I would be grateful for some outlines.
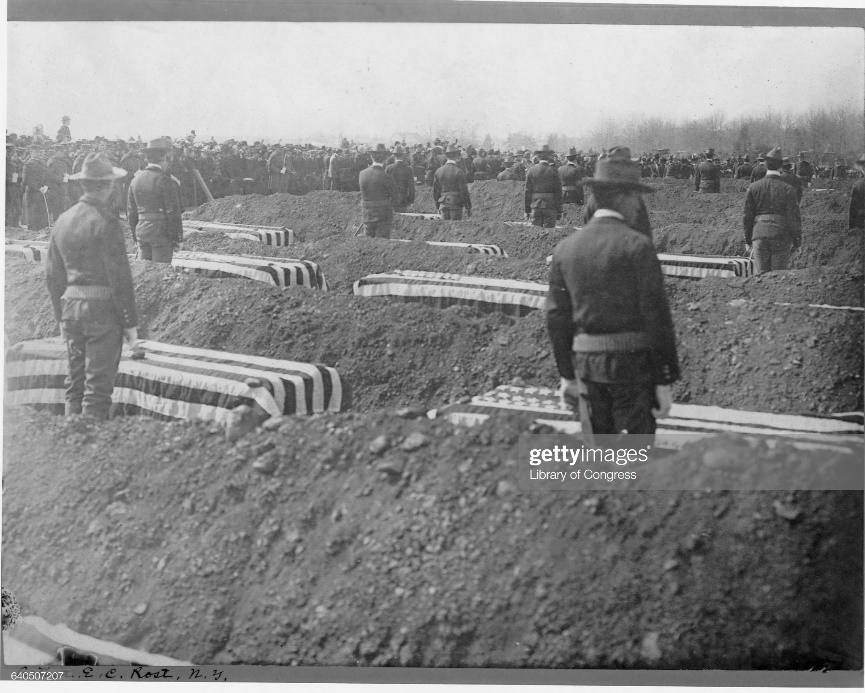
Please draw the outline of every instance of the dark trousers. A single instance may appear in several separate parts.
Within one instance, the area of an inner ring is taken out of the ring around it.
[[[364,234],[369,237],[373,237],[389,239],[391,237],[392,219],[387,220],[369,221],[363,222]]]
[[[536,226],[540,226],[548,228],[552,228],[556,227],[557,213],[554,209],[546,208],[536,207],[532,209],[532,224]]]
[[[451,207],[441,206],[440,211],[441,216],[443,220],[463,220],[463,207]]]
[[[753,240],[754,256],[754,266],[755,274],[762,274],[774,270],[786,270],[789,265],[792,247],[792,241],[784,237],[776,237],[774,238],[758,238]]]
[[[169,240],[155,239],[154,241],[147,243],[140,241],[138,243],[138,259],[171,264],[173,258],[174,246]]]
[[[67,344],[69,371],[66,381],[66,415],[81,414],[98,419],[107,419],[110,411],[112,394],[120,360],[122,341],[122,329],[118,324],[101,323],[79,320],[63,320],[61,324],[62,332]]]
[[[588,403],[591,422],[594,434],[618,434],[626,430],[629,434],[655,434],[656,423],[651,411],[655,406],[655,388],[653,384],[637,383],[604,383],[584,382],[588,392]]]

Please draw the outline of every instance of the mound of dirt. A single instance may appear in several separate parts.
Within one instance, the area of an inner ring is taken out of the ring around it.
[[[512,448],[523,426],[505,417],[466,432],[443,421],[407,420],[385,413],[287,420],[275,431],[258,431],[232,445],[206,424],[182,422],[167,425],[136,416],[98,424],[15,410],[6,414],[4,493],[4,585],[19,597],[23,609],[97,637],[199,663],[332,665],[744,669],[860,668],[862,641],[862,494],[839,492],[687,493],[519,492]],[[736,449],[749,450],[755,465],[774,454],[730,436],[702,441],[670,462]],[[780,442],[779,455],[797,454]]]
[[[415,403],[431,408],[465,396],[479,394],[518,376],[532,385],[551,386],[558,381],[543,313],[537,310],[522,318],[478,314],[472,309],[460,306],[442,310],[386,298],[362,298],[296,287],[282,290],[248,280],[214,280],[181,274],[150,263],[136,262],[133,267],[143,335],[169,343],[335,365],[351,385],[356,410]],[[821,414],[862,409],[863,313],[771,305],[774,300],[800,304],[815,303],[815,294],[831,303],[861,304],[862,277],[853,281],[843,273],[816,269],[750,278],[668,282],[684,378],[673,388],[677,401],[782,413]],[[40,265],[8,259],[6,278],[6,330],[10,342],[57,334]],[[470,261],[483,268],[499,268],[504,259],[476,256]],[[372,250],[357,262],[381,262]],[[331,280],[329,266],[322,261],[324,273]],[[830,286],[844,287],[838,295]]]

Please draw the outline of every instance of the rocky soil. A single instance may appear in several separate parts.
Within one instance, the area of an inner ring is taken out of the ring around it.
[[[463,224],[399,220],[393,237],[499,243],[512,257],[488,257],[456,250],[353,237],[360,219],[358,194],[323,193],[222,198],[193,212],[198,218],[291,227],[300,241],[292,248],[277,248],[216,236],[190,235],[184,249],[303,258],[319,262],[333,291],[278,289],[246,280],[208,280],[139,261],[133,264],[142,335],[167,342],[334,365],[351,385],[353,408],[345,414],[274,421],[232,444],[210,424],[122,418],[100,425],[23,409],[4,412],[3,583],[29,612],[99,637],[197,662],[410,666],[745,668],[862,667],[862,494],[834,492],[531,493],[517,490],[514,443],[527,424],[525,417],[503,416],[471,430],[412,416],[519,378],[529,385],[554,386],[557,380],[541,312],[518,318],[351,296],[351,284],[363,275],[396,269],[421,269],[546,282],[545,258],[567,232],[508,228],[501,222],[521,218],[521,186],[483,182],[472,185],[475,215]],[[802,207],[806,243],[793,271],[745,279],[667,280],[684,379],[673,388],[676,401],[762,411],[816,415],[863,409],[863,312],[808,308],[808,303],[863,307],[862,238],[845,232],[846,188],[825,193],[806,192]],[[647,199],[659,251],[738,254],[742,193],[728,180],[720,196],[695,195],[687,181],[662,181]],[[57,334],[40,264],[6,260],[4,329],[9,342]],[[719,450],[760,464],[795,452],[788,447],[751,449],[740,435],[702,440],[667,462],[696,465]],[[46,238],[43,232],[7,228],[7,238]],[[430,211],[429,188],[420,188],[414,211]]]

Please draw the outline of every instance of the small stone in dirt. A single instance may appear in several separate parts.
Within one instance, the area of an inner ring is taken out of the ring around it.
[[[509,384],[514,387],[526,387],[526,382],[522,378],[517,376],[517,377],[512,378]]]
[[[376,467],[377,471],[383,472],[389,475],[396,476],[401,475],[404,467],[404,462],[399,459],[390,459],[380,462]]]
[[[278,416],[276,417],[271,417],[264,422],[261,426],[262,429],[268,431],[278,429],[280,426],[288,421],[288,417],[282,416]]]
[[[743,298],[739,298],[728,302],[728,305],[734,307],[742,307],[747,304],[747,300]]]
[[[242,437],[256,428],[262,415],[249,405],[240,405],[231,411],[226,418],[225,425],[225,437],[230,442],[235,441]]]
[[[401,418],[412,419],[418,418],[424,416],[426,413],[416,407],[402,407],[396,411],[396,415]]]
[[[497,484],[495,493],[497,497],[503,497],[512,494],[515,490],[514,484],[507,480],[501,479]]]
[[[801,514],[802,510],[783,504],[781,501],[777,500],[773,503],[773,507],[777,515],[791,522],[799,518]]]
[[[677,559],[668,559],[663,565],[664,571],[670,571],[678,567],[680,563]]]
[[[277,454],[274,450],[265,455],[256,459],[252,466],[254,470],[262,474],[271,474],[275,471],[277,464]]]
[[[386,450],[390,445],[388,438],[382,434],[371,441],[368,447],[369,452],[376,455],[380,454]]]
[[[806,340],[806,344],[809,348],[813,348],[817,346],[818,342],[817,338],[813,336],[811,336]]]
[[[701,306],[699,302],[689,302],[687,305],[687,310],[690,311],[697,311],[701,309]]]
[[[643,638],[641,651],[644,658],[653,662],[658,661],[662,656],[662,652],[658,643],[659,637],[659,632],[650,632]]]
[[[139,603],[133,608],[133,612],[137,615],[143,615],[146,611],[149,606],[145,603]]]
[[[405,438],[400,447],[403,450],[409,452],[416,450],[429,444],[430,440],[428,436],[418,431],[415,431]]]

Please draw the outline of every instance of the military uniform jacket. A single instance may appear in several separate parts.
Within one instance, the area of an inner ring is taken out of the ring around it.
[[[386,221],[392,219],[393,212],[392,208],[394,204],[398,204],[399,195],[394,178],[380,165],[373,164],[360,172],[359,180],[362,203],[362,218],[363,222]]]
[[[696,167],[695,176],[695,190],[705,192],[720,192],[720,188],[721,168],[711,161],[705,161]]]
[[[652,234],[651,223],[649,215],[644,199],[640,195],[640,202],[633,229],[652,240]],[[586,201],[586,208],[584,212],[584,224],[588,224],[593,217],[598,208],[594,195],[591,193]]]
[[[795,174],[799,177],[809,182],[813,177],[813,168],[809,161],[798,161],[795,166]]]
[[[77,204],[59,216],[52,231],[45,265],[47,282],[56,320],[78,319],[101,323],[118,324],[125,328],[136,326],[138,322],[131,271],[126,253],[123,228],[114,211],[86,193]],[[60,301],[68,285],[91,286],[108,286],[112,291],[111,300],[96,299]]]
[[[752,171],[752,165],[746,162],[741,164],[736,167],[734,177],[736,179],[750,178]]]
[[[525,203],[525,213],[530,215],[533,203],[537,201],[536,195],[544,195],[548,207],[561,214],[562,206],[562,183],[557,170],[550,163],[542,162],[532,167],[526,174]]]
[[[859,179],[854,184],[851,191],[849,218],[849,229],[865,229],[865,179]]]
[[[750,180],[752,183],[762,179],[766,175],[767,169],[763,163],[754,165],[751,173]]]
[[[831,177],[832,180],[846,180],[848,176],[847,170],[846,166],[839,164],[832,168]]]
[[[127,171],[127,175],[125,179],[126,184],[130,184],[132,179],[137,171],[141,170],[144,167],[145,161],[141,156],[136,153],[129,153],[123,157],[120,163],[120,167]]]
[[[435,172],[433,184],[433,199],[438,209],[442,204],[446,207],[455,208],[465,207],[465,209],[471,211],[471,202],[466,177],[461,167],[455,163],[447,162]]]
[[[797,201],[801,202],[804,190],[803,189],[803,181],[797,176],[791,170],[783,173],[781,176],[781,180],[792,186],[796,191]]]
[[[576,187],[580,185],[583,177],[584,177],[584,170],[578,165],[569,161],[569,163],[558,168],[558,173],[563,187]]]
[[[45,163],[37,159],[31,159],[23,165],[23,176],[22,180],[23,184],[31,190],[38,192],[39,188],[49,184],[51,178],[51,174]]]
[[[763,215],[779,215],[784,217],[785,235],[792,241],[794,246],[798,247],[801,242],[801,219],[798,201],[794,187],[781,179],[780,175],[773,175],[766,176],[749,186],[747,191],[743,218],[744,234],[746,244],[751,245],[753,238],[754,227],[758,216]],[[758,235],[757,238],[769,236]]]
[[[127,217],[130,228],[135,235],[139,221],[147,221],[150,227],[147,234],[151,237],[163,237],[175,242],[182,240],[182,210],[180,206],[180,196],[179,187],[165,171],[155,164],[150,164],[132,179],[127,196]]]
[[[412,170],[405,162],[400,160],[386,167],[385,172],[391,176],[396,184],[397,194],[397,201],[394,203],[398,206],[404,206],[413,203],[415,199],[415,183],[414,174]]]
[[[554,251],[549,274],[549,290],[546,307],[551,340],[559,374],[564,378],[574,379],[574,365],[582,379],[592,382],[669,384],[680,378],[674,329],[659,261],[650,240],[615,217],[593,217],[588,224],[559,243]],[[592,335],[613,334],[623,332],[640,332],[648,335],[651,348],[640,351],[579,354],[572,360],[572,341],[574,336],[581,333]]]

